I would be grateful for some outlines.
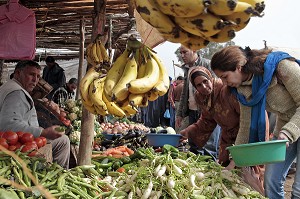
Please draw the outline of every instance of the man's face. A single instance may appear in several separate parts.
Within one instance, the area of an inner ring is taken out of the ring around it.
[[[31,66],[28,66],[22,69],[19,69],[15,71],[14,78],[18,81],[27,92],[31,92],[35,87],[39,81],[40,77],[41,70],[35,67]]]
[[[195,55],[195,52],[183,46],[181,46],[180,49],[180,54],[185,64],[191,65],[194,64],[195,60],[194,53]]]
[[[68,84],[68,86],[71,91],[75,91],[77,87],[77,84],[73,83],[72,84]]]

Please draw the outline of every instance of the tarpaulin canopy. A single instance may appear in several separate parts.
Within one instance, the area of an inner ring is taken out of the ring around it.
[[[35,55],[36,35],[36,24],[35,15],[33,11],[19,4],[17,0],[10,0],[8,4],[0,6],[0,30],[1,34],[0,41],[0,59],[4,59],[6,60],[10,59],[29,60],[33,59]]]

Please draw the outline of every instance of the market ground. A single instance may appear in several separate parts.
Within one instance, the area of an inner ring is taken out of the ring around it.
[[[291,197],[292,186],[294,179],[294,175],[296,174],[291,174],[293,175],[288,175],[286,180],[285,187],[285,193],[286,191],[285,195],[285,199],[290,199]]]

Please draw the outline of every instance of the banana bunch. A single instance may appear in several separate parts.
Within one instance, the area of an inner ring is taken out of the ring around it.
[[[106,50],[104,46],[99,38],[100,37],[97,37],[94,42],[90,43],[86,48],[86,56],[88,63],[92,65],[93,66],[101,65],[102,64],[106,65],[109,64],[109,60],[110,60]]]
[[[114,62],[106,75],[103,87],[103,94],[102,98],[105,103],[109,113],[118,116],[129,116],[138,113],[138,107],[144,107],[148,105],[148,100],[152,101],[167,93],[170,84],[167,70],[163,64],[152,50],[131,36],[128,40],[127,47],[123,53]],[[149,97],[152,92],[152,98]]]
[[[265,6],[264,0],[183,0],[134,0],[136,9],[144,20],[159,31],[164,38],[170,42],[179,43],[193,50],[197,50],[206,47],[209,42],[217,42],[221,43],[229,41],[235,37],[237,31],[239,31],[246,27],[252,17],[257,16],[262,17]]]
[[[123,53],[118,57],[107,72],[97,64],[90,68],[80,82],[79,89],[83,104],[86,109],[93,114],[105,116],[109,114],[119,117],[123,117],[133,115],[138,112],[138,107],[144,107],[148,105],[148,101],[154,101],[160,96],[166,94],[169,88],[169,77],[166,68],[155,53],[132,36],[128,40],[127,47]]]

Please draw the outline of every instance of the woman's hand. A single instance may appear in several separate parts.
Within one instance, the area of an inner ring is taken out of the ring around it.
[[[233,160],[231,158],[230,162],[227,167],[224,168],[224,170],[231,170],[235,168],[235,164]]]
[[[279,140],[287,140],[286,145],[287,148],[289,145],[289,139],[284,132],[280,131],[282,132],[279,132],[279,134],[277,138]]]

